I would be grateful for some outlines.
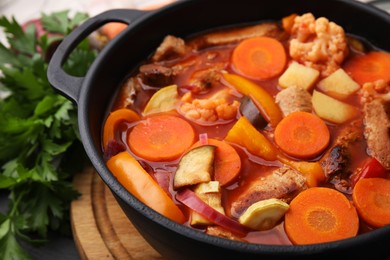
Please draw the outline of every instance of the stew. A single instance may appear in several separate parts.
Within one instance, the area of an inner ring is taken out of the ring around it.
[[[314,17],[311,13],[287,15],[278,21],[220,29],[203,33],[184,39],[171,35],[166,36],[159,47],[123,83],[103,127],[102,146],[109,169],[130,192],[145,204],[174,221],[209,234],[235,240],[253,243],[286,245],[320,243],[353,237],[390,224],[390,73],[390,54],[377,48],[364,39],[347,34],[342,27],[324,17]]]

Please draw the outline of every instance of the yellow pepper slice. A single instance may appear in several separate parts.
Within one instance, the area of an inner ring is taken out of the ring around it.
[[[255,104],[263,114],[266,119],[271,125],[272,127],[276,127],[276,126],[283,117],[282,113],[278,105],[276,104],[274,99],[267,91],[257,84],[245,78],[238,75],[226,73],[222,75],[224,79],[235,88],[242,94],[251,97]]]
[[[277,155],[278,153],[276,149],[268,139],[251,124],[245,116],[241,117],[229,131],[225,138],[225,142],[226,141],[240,145],[246,148],[249,152],[266,160],[272,161],[277,159]]]
[[[110,113],[104,125],[103,132],[103,145],[105,150],[107,146],[109,141],[115,139],[115,131],[119,124],[124,121],[129,122],[140,120],[141,118],[136,112],[130,109],[125,108],[121,108]]]

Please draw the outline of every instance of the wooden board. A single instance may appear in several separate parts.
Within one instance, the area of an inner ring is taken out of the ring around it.
[[[163,259],[160,254],[149,245],[137,231],[123,212],[111,192],[100,178],[94,169],[88,167],[85,171],[75,176],[74,183],[75,187],[81,194],[80,198],[71,203],[71,221],[73,234],[76,246],[79,252],[81,259],[85,260],[90,259]]]

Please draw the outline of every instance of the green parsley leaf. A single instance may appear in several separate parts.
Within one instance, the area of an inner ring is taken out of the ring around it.
[[[57,93],[50,85],[47,78],[48,57],[57,43],[81,22],[87,18],[86,14],[78,13],[70,20],[68,10],[51,14],[42,14],[40,21],[47,32],[41,36],[34,22],[22,27],[14,19],[0,18],[0,26],[5,31],[8,44],[0,43],[0,88],[8,92],[0,100],[0,188],[9,192],[8,211],[0,214],[0,259],[29,259],[28,254],[24,251],[21,241],[36,244],[45,243],[49,229],[70,234],[69,211],[71,201],[77,198],[80,194],[73,188],[71,180],[74,173],[81,170],[87,162],[80,140],[78,131],[76,107],[73,103]],[[95,58],[97,52],[91,48],[86,39],[69,56],[64,68],[70,75],[83,76]]]

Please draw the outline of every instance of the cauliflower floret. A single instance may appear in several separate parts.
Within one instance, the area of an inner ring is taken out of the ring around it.
[[[310,13],[306,13],[301,16],[297,16],[294,21],[291,31],[289,51],[291,57],[298,62],[321,71],[321,76],[327,76],[338,69],[348,53],[348,49],[347,40],[343,28],[323,17],[317,19]]]
[[[191,92],[186,93],[181,100],[183,103],[180,108],[180,112],[187,118],[191,120],[197,121],[199,123],[211,123],[215,122],[219,120],[230,120],[235,118],[240,104],[237,100],[235,100],[229,104],[226,97],[224,97],[227,93],[224,91],[222,91],[208,99],[193,99]]]
[[[372,82],[368,82],[364,84],[363,85],[360,92],[361,94],[361,102],[362,104],[370,102],[375,99],[379,98],[387,102],[390,102],[390,85],[383,80],[379,80]]]

